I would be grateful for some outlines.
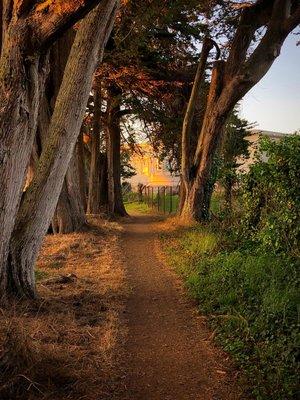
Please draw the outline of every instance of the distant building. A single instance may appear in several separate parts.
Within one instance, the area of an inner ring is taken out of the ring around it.
[[[237,160],[240,165],[238,169],[241,172],[248,172],[250,167],[255,161],[258,148],[259,139],[263,136],[268,137],[272,140],[277,141],[288,134],[286,133],[269,131],[265,130],[256,130],[256,129],[251,131],[251,135],[247,136],[246,138],[249,142],[249,158],[245,158],[241,157]],[[267,159],[266,155],[263,152],[260,156],[262,161],[266,161]]]
[[[176,187],[179,185],[180,177],[175,175],[171,174],[168,168],[167,160],[161,162],[150,144],[145,142],[137,145],[135,153],[134,151],[130,158],[130,163],[136,171],[136,175],[135,175],[129,179],[125,180],[130,183],[133,189],[136,190],[139,183],[141,183],[147,186],[157,187],[160,186],[171,186]]]
[[[136,146],[136,151],[131,153],[130,163],[136,171],[136,175],[125,180],[131,184],[133,190],[136,190],[140,183],[147,186],[154,187],[171,186],[174,188],[178,187],[180,182],[180,176],[178,175],[171,174],[168,168],[167,159],[161,162],[150,143],[144,142]],[[258,149],[258,143],[261,136],[265,136],[269,137],[273,140],[278,140],[288,134],[284,133],[262,130],[252,130],[252,134],[246,137],[249,142],[249,158],[239,158],[238,162],[240,165],[238,169],[241,172],[248,172],[250,166],[256,161],[256,153]],[[262,160],[266,159],[266,155],[261,153],[261,158]]]

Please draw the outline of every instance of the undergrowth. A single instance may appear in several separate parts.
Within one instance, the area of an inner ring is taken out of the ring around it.
[[[36,275],[39,299],[32,301],[11,300],[8,307],[0,308],[0,400],[38,400],[111,399],[117,375],[117,345],[122,336],[119,320],[126,294],[122,266],[112,260],[118,259],[118,249],[115,242],[120,229],[116,223],[94,219],[84,232],[65,235],[47,235],[37,265]]]
[[[267,253],[242,243],[219,224],[212,223],[205,226],[198,226],[163,235],[163,244],[170,263],[184,278],[191,294],[198,302],[201,312],[207,314],[210,323],[217,333],[217,339],[227,351],[231,354],[246,373],[252,395],[257,399],[276,399],[284,400],[296,398],[297,382],[297,349],[299,314],[299,261],[283,255]]]

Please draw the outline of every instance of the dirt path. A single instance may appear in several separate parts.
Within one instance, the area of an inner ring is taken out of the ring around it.
[[[126,313],[128,328],[128,340],[125,346],[124,365],[126,369],[125,384],[127,394],[121,397],[133,400],[206,400],[241,399],[234,381],[229,363],[225,355],[215,348],[209,339],[211,334],[204,325],[195,308],[183,293],[177,279],[160,258],[155,245],[155,240],[159,229],[154,216],[134,216],[124,224],[124,232],[122,244],[128,276],[129,285],[133,291],[129,297]]]

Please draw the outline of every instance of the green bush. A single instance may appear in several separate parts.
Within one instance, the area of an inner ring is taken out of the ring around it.
[[[299,332],[300,298],[300,260],[299,256],[300,214],[300,135],[291,135],[277,142],[264,138],[260,144],[260,150],[265,156],[266,161],[257,160],[243,180],[240,194],[235,200],[230,214],[222,212],[220,194],[213,197],[213,213],[218,217],[208,223],[167,235],[164,242],[169,261],[184,278],[192,296],[197,299],[201,312],[208,314],[208,319],[217,333],[217,339],[227,351],[232,354],[247,376],[251,394],[258,400],[289,400],[297,398],[300,338]]]
[[[267,254],[259,250],[244,248],[237,244],[233,246],[232,237],[220,228],[211,224],[181,232],[170,242],[169,235],[164,242],[169,261],[185,278],[188,287],[193,297],[197,299],[201,311],[209,316],[209,320],[218,333],[218,339],[226,350],[231,353],[246,373],[252,393],[256,399],[277,399],[283,400],[292,399],[296,397],[297,369],[296,357],[298,332],[297,327],[299,315],[299,262],[290,257]]]
[[[245,236],[260,244],[265,248],[273,251],[294,252],[299,249],[300,241],[300,135],[290,135],[277,142],[264,138],[260,144],[260,151],[265,153],[268,158],[266,162],[259,161],[252,165],[249,173],[245,176],[242,199],[243,207],[243,220],[241,225]]]

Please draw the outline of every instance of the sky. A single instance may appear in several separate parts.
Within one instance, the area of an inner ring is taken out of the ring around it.
[[[291,34],[286,40],[281,50],[281,53],[262,80],[250,91],[249,91],[240,104],[241,116],[251,122],[257,122],[256,128],[264,130],[276,131],[286,133],[292,133],[300,128],[300,45],[296,47],[296,42],[299,41],[299,37]]]

